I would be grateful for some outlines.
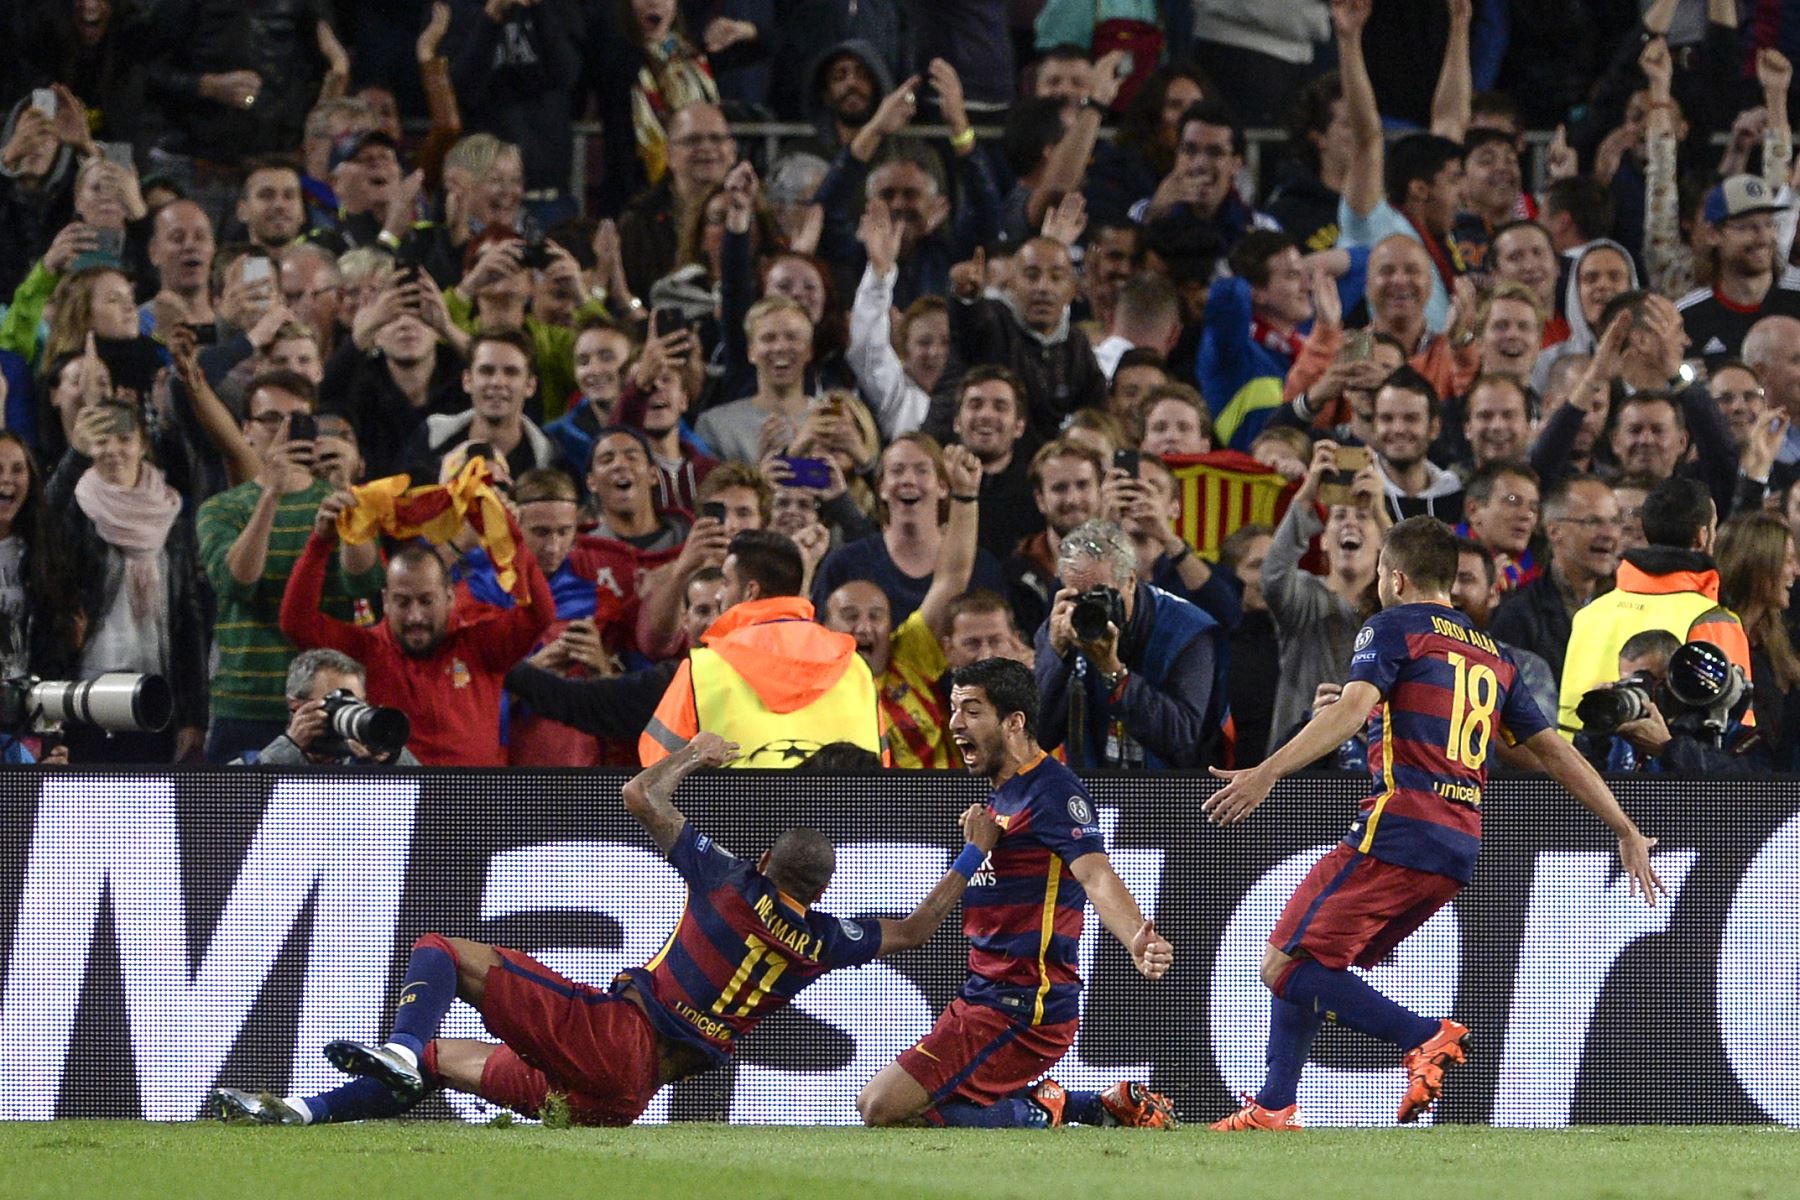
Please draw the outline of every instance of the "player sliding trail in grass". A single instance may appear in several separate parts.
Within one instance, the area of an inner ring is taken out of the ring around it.
[[[1100,1091],[1070,1092],[1042,1076],[1065,1055],[1077,1035],[1081,982],[1076,961],[1086,902],[1090,897],[1104,925],[1126,946],[1142,975],[1159,979],[1172,963],[1173,949],[1147,919],[1108,861],[1093,801],[1078,776],[1040,751],[1035,733],[1039,693],[1030,667],[997,657],[959,668],[952,677],[950,732],[972,774],[988,776],[994,789],[987,809],[1005,831],[970,885],[964,901],[964,925],[970,944],[968,981],[927,1036],[876,1075],[857,1099],[857,1107],[867,1125],[927,1124],[984,1127],[1044,1127],[1071,1123],[1169,1128],[1176,1124],[1169,1100],[1132,1081]]]
[[[1369,764],[1375,785],[1344,840],[1312,868],[1276,922],[1259,973],[1274,995],[1264,1087],[1242,1109],[1211,1126],[1221,1131],[1300,1129],[1296,1090],[1313,1039],[1325,1017],[1402,1048],[1409,1080],[1397,1120],[1410,1124],[1440,1096],[1445,1070],[1464,1062],[1467,1026],[1417,1015],[1382,995],[1349,969],[1374,967],[1461,890],[1470,878],[1479,849],[1481,790],[1495,736],[1518,748],[1519,765],[1547,771],[1614,831],[1623,868],[1650,905],[1664,889],[1649,860],[1656,839],[1643,837],[1590,765],[1548,725],[1519,681],[1512,659],[1449,604],[1460,553],[1450,529],[1431,517],[1406,519],[1387,533],[1378,561],[1377,584],[1383,608],[1356,635],[1349,679],[1337,701],[1320,710],[1300,733],[1257,768],[1213,773],[1228,781],[1202,807],[1216,824],[1237,824],[1262,803],[1275,781],[1334,750],[1368,721]]]
[[[686,908],[672,937],[645,968],[623,971],[608,990],[573,982],[518,951],[429,934],[413,950],[388,1042],[379,1046],[337,1040],[324,1049],[333,1064],[358,1078],[322,1095],[282,1099],[217,1087],[211,1107],[220,1118],[246,1117],[268,1124],[341,1122],[400,1115],[438,1086],[467,1092],[535,1117],[552,1094],[562,1095],[574,1124],[629,1125],[641,1114],[662,1086],[728,1061],[734,1040],[827,972],[918,947],[930,937],[961,897],[968,880],[1000,838],[1001,828],[980,805],[970,805],[961,818],[966,845],[951,869],[905,920],[836,918],[811,908],[832,879],[836,851],[819,833],[790,829],[755,864],[737,858],[696,831],[670,801],[681,779],[701,767],[721,767],[736,756],[737,746],[705,732],[623,786],[623,800],[689,887]],[[445,1015],[457,995],[475,1007],[500,1043],[436,1038]]]

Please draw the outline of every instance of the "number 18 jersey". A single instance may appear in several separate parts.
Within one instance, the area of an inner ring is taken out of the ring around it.
[[[1481,798],[1494,737],[1522,742],[1548,726],[1524,687],[1509,655],[1458,611],[1439,604],[1406,604],[1383,610],[1365,623],[1355,639],[1349,679],[1374,685],[1383,698],[1370,713],[1367,754],[1374,785],[1344,841],[1354,849],[1382,861],[1469,882],[1479,850]]]

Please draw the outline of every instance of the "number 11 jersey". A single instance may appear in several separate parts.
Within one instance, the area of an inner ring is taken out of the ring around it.
[[[1469,882],[1479,852],[1482,793],[1494,737],[1504,737],[1509,744],[1525,740],[1547,727],[1509,655],[1459,611],[1440,604],[1406,604],[1384,610],[1366,621],[1355,639],[1349,680],[1371,683],[1383,697],[1370,714],[1367,733],[1372,789],[1344,840],[1352,848],[1376,859]]]

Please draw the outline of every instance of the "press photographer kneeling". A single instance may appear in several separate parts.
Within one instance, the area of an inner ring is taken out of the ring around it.
[[[1684,642],[1665,630],[1650,629],[1631,636],[1621,649],[1618,661],[1619,680],[1584,693],[1576,709],[1583,726],[1575,742],[1597,769],[1608,772],[1644,771],[1691,774],[1753,774],[1771,770],[1771,764],[1755,728],[1740,723],[1750,701],[1750,687],[1742,669],[1731,662],[1724,652],[1710,642]]]
[[[247,752],[232,765],[421,765],[406,747],[411,722],[400,709],[372,707],[366,703],[365,670],[360,663],[339,651],[312,648],[294,657],[289,667],[285,692],[291,717],[284,733],[260,751]]]

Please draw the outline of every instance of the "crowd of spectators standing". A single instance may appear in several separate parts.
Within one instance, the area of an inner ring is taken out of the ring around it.
[[[323,699],[339,685],[412,719],[411,756],[428,765],[628,765],[655,760],[705,727],[733,732],[752,766],[792,766],[816,752],[916,769],[956,767],[946,673],[993,655],[1032,664],[1042,689],[1041,744],[1081,769],[1187,769],[1256,762],[1337,693],[1375,593],[1382,532],[1407,515],[1436,515],[1464,538],[1456,604],[1511,654],[1538,703],[1573,733],[1580,696],[1641,668],[1657,679],[1683,641],[1717,644],[1751,683],[1725,734],[1694,750],[1673,710],[1630,722],[1591,748],[1615,768],[1793,770],[1800,752],[1800,660],[1791,635],[1800,515],[1800,185],[1789,118],[1800,15],[1780,0],[1677,0],[1547,5],[1517,0],[475,0],[374,4],[303,0],[0,0],[0,674],[62,679],[154,672],[172,684],[175,717],[165,731],[63,730],[58,762],[334,761],[361,751],[321,737]],[[804,122],[806,137],[738,137],[751,120]],[[34,738],[8,737],[9,761],[48,751]]]

